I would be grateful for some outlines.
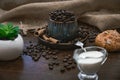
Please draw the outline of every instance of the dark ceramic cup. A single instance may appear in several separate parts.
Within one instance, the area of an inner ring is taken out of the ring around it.
[[[78,27],[76,19],[75,21],[61,22],[59,22],[49,19],[48,25],[47,32],[48,35],[61,41],[61,42],[65,42],[73,39],[77,36],[78,31]]]

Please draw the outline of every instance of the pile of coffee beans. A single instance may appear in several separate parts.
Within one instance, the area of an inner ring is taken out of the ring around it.
[[[26,55],[27,55],[31,56],[34,61],[38,61],[41,56],[43,48],[41,45],[35,44],[31,41],[29,41],[29,45],[25,46],[23,53]]]
[[[64,10],[57,10],[49,13],[50,19],[58,22],[64,22],[75,21],[75,16],[72,12]]]
[[[63,64],[60,70],[61,72],[65,72],[66,70],[70,70],[75,68],[76,66],[76,64],[72,57],[73,56],[69,54],[63,58],[63,60],[62,64]]]
[[[54,70],[54,68],[59,68],[59,71],[62,73],[69,70],[74,69],[76,66],[74,61],[72,57],[72,55],[70,55],[70,54],[63,57],[63,58],[62,60],[59,56],[60,51],[58,50],[54,50],[41,44],[37,43],[37,44],[32,42],[32,41],[27,42],[29,43],[29,44],[25,46],[24,52],[24,56],[25,55],[31,56],[34,61],[38,61],[40,58],[41,57],[42,57],[48,61],[48,66],[49,70]]]
[[[31,56],[34,61],[38,61],[42,55],[46,60],[47,58],[47,60],[51,58],[56,59],[57,59],[57,56],[54,55],[56,55],[58,51],[57,50],[53,50],[41,44],[36,44],[31,41],[29,41],[29,45],[26,45],[23,53],[26,55],[27,55]],[[52,55],[52,56],[51,57],[51,55]]]
[[[71,55],[69,55],[71,54],[67,55],[62,59],[57,58],[57,56],[54,57],[53,55],[53,60],[52,58],[48,64],[50,70],[54,70],[54,68],[59,67],[59,71],[62,73],[66,71],[68,71],[74,69],[76,66],[76,64],[73,59]]]

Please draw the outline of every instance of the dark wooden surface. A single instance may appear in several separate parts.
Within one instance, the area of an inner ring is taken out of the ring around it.
[[[0,80],[78,80],[77,73],[78,75],[79,70],[76,68],[71,70],[65,71],[67,72],[62,73],[59,71],[60,66],[59,66],[55,68],[53,69],[55,70],[49,70],[48,65],[49,60],[46,60],[42,57],[37,61],[36,62],[32,60],[33,59],[29,56],[23,55],[21,57],[15,60],[11,61],[3,62],[1,60],[0,65]],[[99,80],[120,80],[120,52],[115,52],[117,53],[113,52],[115,53],[109,53],[109,54],[108,58],[106,62],[101,68],[98,73],[99,77]],[[60,51],[60,53],[56,55],[60,57],[58,58],[61,59],[65,56],[64,55],[70,54],[73,55],[73,50],[68,50],[70,51]],[[37,39],[33,37],[26,37],[24,38],[25,42],[25,45],[27,45],[29,40],[31,40],[35,42],[36,44],[37,40]]]

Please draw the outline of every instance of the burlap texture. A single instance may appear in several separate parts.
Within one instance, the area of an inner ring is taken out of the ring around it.
[[[103,0],[105,1],[99,0],[1,0],[0,3],[0,22],[12,22],[15,24],[20,25],[20,28],[22,28],[26,31],[28,29],[41,27],[47,24],[49,11],[50,12],[59,9],[63,9],[67,10],[72,11],[75,13],[76,17],[78,20],[78,22],[82,22],[87,23],[89,24],[97,27],[102,31],[109,29],[113,29],[120,28],[120,16],[119,12],[120,8],[120,0]]]

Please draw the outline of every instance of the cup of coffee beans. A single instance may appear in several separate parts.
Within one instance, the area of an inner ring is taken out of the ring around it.
[[[57,39],[62,42],[66,42],[75,38],[78,33],[78,28],[76,19],[74,14],[72,14],[74,13],[66,10],[56,10],[54,11],[49,13],[49,17],[48,26],[46,31],[47,31],[48,36],[50,36]]]

